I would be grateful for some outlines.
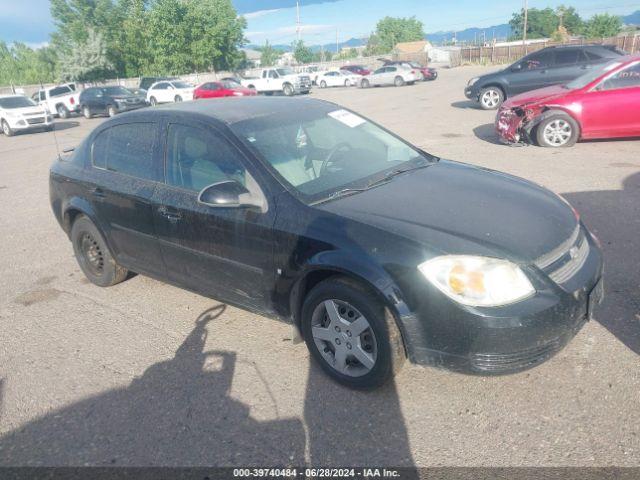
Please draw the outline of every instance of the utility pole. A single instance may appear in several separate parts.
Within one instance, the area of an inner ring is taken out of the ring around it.
[[[297,0],[296,3],[296,28],[297,40],[300,41],[301,32],[300,25],[300,10],[299,1]]]
[[[523,39],[523,45],[526,49],[527,32],[528,24],[528,0],[524,0],[524,18]]]
[[[338,33],[338,29],[336,26],[336,56],[339,52],[339,48]]]

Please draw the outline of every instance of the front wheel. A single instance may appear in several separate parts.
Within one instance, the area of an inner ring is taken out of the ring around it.
[[[149,102],[151,106],[156,106],[157,104],[157,100],[154,96],[150,97]]]
[[[577,141],[579,137],[579,126],[575,120],[568,115],[558,114],[554,114],[542,121],[536,128],[536,139],[539,146],[556,148],[573,146]]]
[[[349,87],[351,84],[349,80],[347,78],[344,83],[345,88],[346,87]]]
[[[287,96],[293,96],[295,92],[293,86],[289,84],[285,84],[283,88],[283,93]]]
[[[404,362],[405,356],[401,336],[393,316],[383,303],[359,283],[343,277],[333,277],[318,284],[306,297],[302,309],[301,324],[303,336],[312,356],[326,373],[335,380],[352,388],[369,389],[381,386],[397,372]]]
[[[71,239],[76,259],[83,272],[89,281],[96,285],[104,287],[112,286],[125,280],[128,274],[128,270],[118,265],[110,252],[102,235],[93,223],[88,217],[81,215],[74,222],[71,231]]]
[[[369,88],[370,84],[369,80],[366,79],[362,79],[360,84],[361,88]]]
[[[8,137],[13,136],[15,132],[14,131],[9,125],[7,121],[6,120],[2,120],[2,130],[4,134]]]
[[[86,119],[90,119],[92,118],[92,114],[89,106],[85,105],[82,109],[83,115]]]
[[[177,103],[182,102],[183,99],[182,98],[180,95],[176,95],[174,99],[174,102]]]
[[[327,85],[326,81],[322,80],[320,83],[320,88],[326,88],[327,86]]]
[[[397,76],[394,81],[395,86],[398,87],[403,86],[405,83],[404,79],[400,76]]]
[[[504,95],[501,89],[496,87],[489,87],[484,89],[480,91],[479,99],[481,108],[485,110],[492,110],[496,109],[501,105],[504,100]]]
[[[108,115],[109,117],[113,117],[117,114],[117,110],[114,106],[110,105],[107,110]]]

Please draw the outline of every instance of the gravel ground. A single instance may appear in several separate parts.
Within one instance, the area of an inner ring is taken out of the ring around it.
[[[351,392],[331,382],[310,362],[305,345],[294,343],[291,327],[140,276],[106,290],[87,283],[75,262],[69,242],[53,218],[48,201],[48,168],[56,152],[53,132],[0,138],[0,269],[3,277],[0,292],[0,465],[268,465],[272,464],[434,466],[640,466],[640,155],[639,140],[582,143],[571,149],[553,151],[536,147],[512,148],[498,144],[492,129],[493,113],[478,110],[462,96],[465,81],[487,69],[469,67],[442,71],[438,81],[400,88],[314,90],[311,96],[328,99],[363,113],[436,155],[498,169],[535,181],[561,194],[574,204],[604,244],[606,261],[606,298],[595,317],[559,355],[533,370],[510,376],[484,378],[407,365],[393,384],[373,393]],[[57,138],[61,148],[75,144],[102,120],[75,118],[57,122]]]

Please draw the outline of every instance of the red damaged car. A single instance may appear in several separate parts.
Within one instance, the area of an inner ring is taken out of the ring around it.
[[[550,147],[570,147],[579,140],[631,137],[640,137],[640,54],[620,58],[600,66],[595,67],[580,77],[564,85],[552,86],[528,92],[511,98],[502,105],[497,115],[495,124],[498,135],[505,143],[534,142],[541,146]]]
[[[236,82],[231,80],[224,80],[222,81],[206,82],[197,87],[194,92],[194,99],[216,98],[238,96],[240,97],[245,96],[253,96],[257,94],[255,90],[244,87]]]

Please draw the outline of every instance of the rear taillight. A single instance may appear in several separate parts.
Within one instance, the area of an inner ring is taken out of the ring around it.
[[[74,97],[71,97],[70,100],[70,104],[73,105],[75,104],[75,100]]]

